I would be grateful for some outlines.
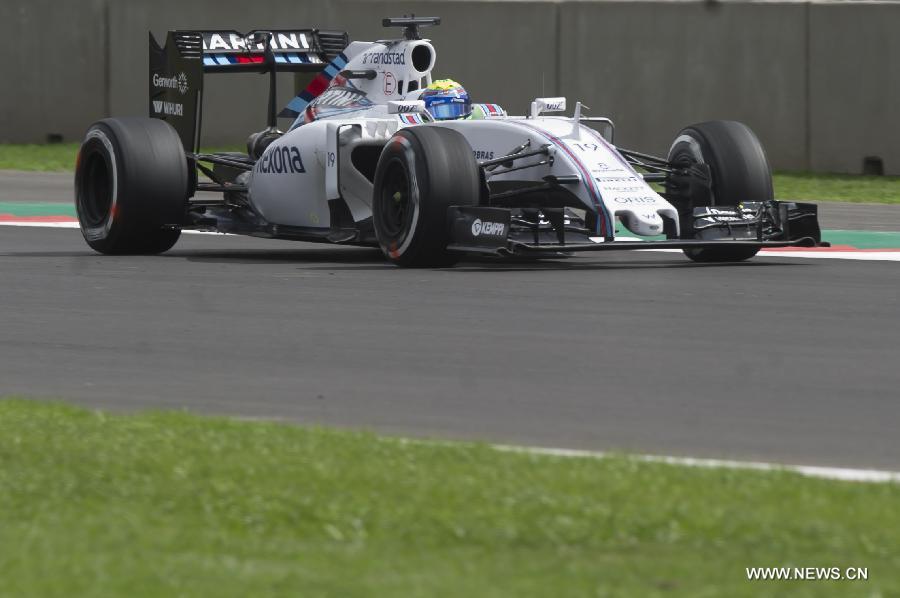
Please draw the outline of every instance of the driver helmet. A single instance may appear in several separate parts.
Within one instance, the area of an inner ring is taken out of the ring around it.
[[[427,111],[437,120],[447,120],[464,118],[470,115],[472,110],[472,105],[468,94],[460,84],[450,78],[433,81],[421,94],[420,99],[424,101]]]

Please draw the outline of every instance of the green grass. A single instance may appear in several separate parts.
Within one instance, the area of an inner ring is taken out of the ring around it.
[[[36,171],[40,172],[73,171],[75,167],[75,161],[79,145],[75,143],[58,143],[60,144],[32,145],[0,144],[0,170]]]
[[[12,170],[46,172],[65,172],[74,171],[76,158],[79,147],[79,143],[58,143],[60,144],[31,145],[0,144],[0,170]],[[203,152],[222,151],[246,151],[241,146],[230,146],[228,147],[202,148]]]
[[[884,177],[853,175],[777,172],[774,176],[776,198],[793,200],[900,203],[900,177]],[[49,145],[0,145],[0,170],[47,171],[72,171],[74,167],[78,144],[64,143]],[[240,146],[226,148],[204,149],[204,151],[241,151]]]
[[[517,596],[744,596],[796,594],[810,596],[870,596],[900,593],[900,485],[845,483],[812,479],[789,473],[687,468],[616,458],[562,458],[500,452],[483,445],[410,443],[363,433],[196,417],[174,412],[117,416],[65,406],[17,400],[0,400],[0,594],[14,596]],[[749,582],[744,574],[747,566],[868,566],[869,581]]]
[[[784,199],[819,201],[865,202],[895,204],[900,204],[900,177],[802,173],[776,172],[773,177],[776,197]]]

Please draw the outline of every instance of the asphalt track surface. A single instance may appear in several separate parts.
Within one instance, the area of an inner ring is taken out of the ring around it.
[[[501,443],[900,470],[900,264],[889,262],[763,258],[739,265],[694,265],[677,253],[595,254],[559,262],[513,263],[470,260],[451,270],[402,270],[386,264],[378,251],[213,235],[184,235],[173,251],[159,257],[108,257],[91,253],[77,230],[0,227],[0,298],[4,311],[0,333],[0,393],[55,398],[110,409],[184,408],[191,411],[363,428],[408,436],[477,439]],[[32,178],[18,199],[60,200]]]

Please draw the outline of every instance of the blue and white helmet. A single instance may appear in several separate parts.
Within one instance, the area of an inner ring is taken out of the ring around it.
[[[420,99],[424,101],[427,110],[437,120],[448,120],[468,117],[472,111],[472,105],[468,93],[460,84],[450,79],[442,79],[432,82],[421,94]]]

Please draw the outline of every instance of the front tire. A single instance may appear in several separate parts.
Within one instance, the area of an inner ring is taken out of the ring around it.
[[[381,248],[390,261],[399,266],[408,267],[445,267],[453,265],[460,257],[446,249],[450,239],[448,208],[452,205],[478,205],[481,190],[478,167],[469,144],[460,132],[438,126],[427,125],[401,129],[388,142],[380,156],[375,174],[373,200],[373,225]]]
[[[771,171],[763,148],[755,134],[744,124],[734,121],[710,121],[688,126],[678,134],[669,151],[668,160],[673,166],[684,168],[699,164],[708,166],[711,178],[709,186],[692,186],[690,197],[683,198],[685,206],[678,206],[683,216],[682,229],[690,230],[692,226],[692,208],[699,206],[736,206],[745,202],[762,202],[774,199]],[[759,248],[735,247],[684,249],[685,256],[696,262],[736,262],[748,260],[757,254]]]
[[[104,119],[90,126],[79,152],[75,175],[76,209],[82,234],[90,247],[103,254],[158,254],[170,249],[180,237],[180,230],[164,227],[181,224],[184,220],[189,187],[188,165],[180,139],[174,129],[166,122],[156,119],[134,117]]]

